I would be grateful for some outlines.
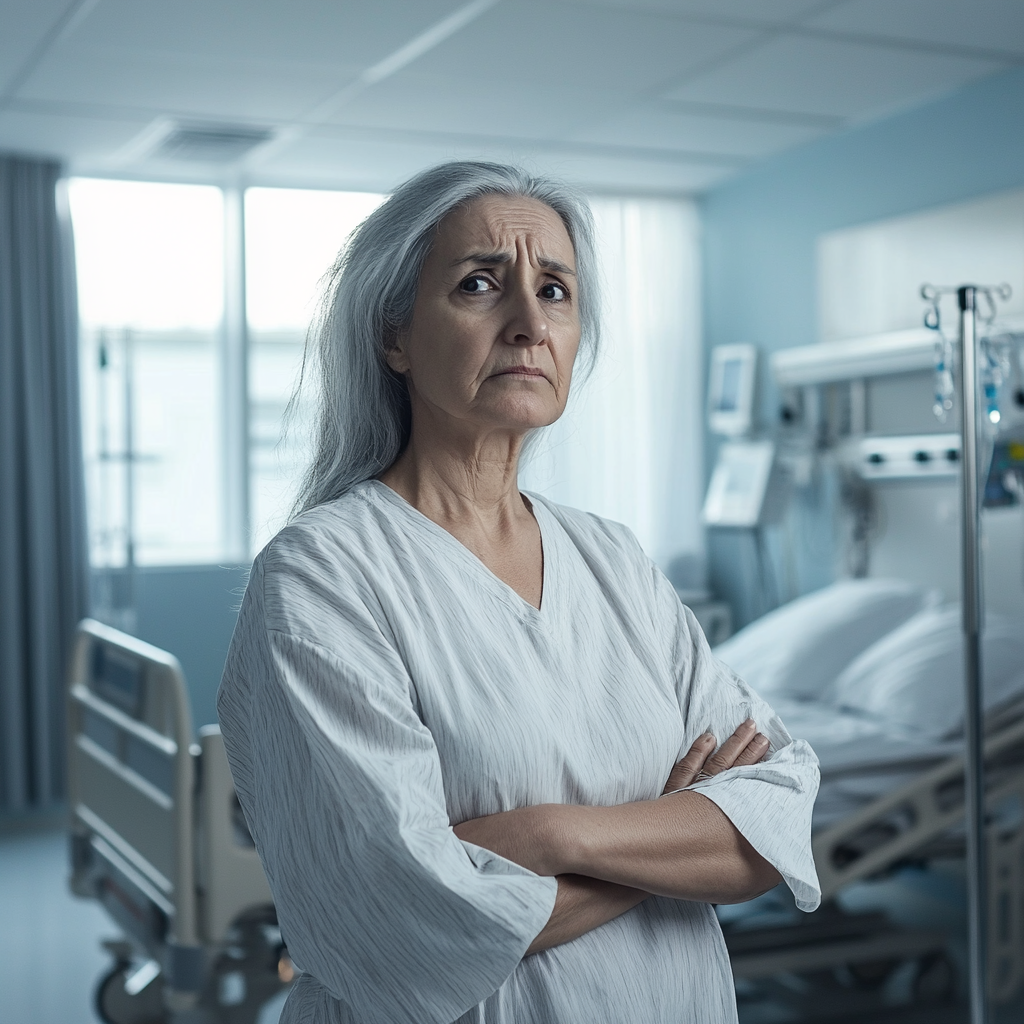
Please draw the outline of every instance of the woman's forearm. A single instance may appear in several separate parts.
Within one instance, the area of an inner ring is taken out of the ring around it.
[[[716,903],[741,903],[775,886],[781,879],[776,869],[760,856],[716,804],[697,792],[681,792],[657,800],[631,803],[612,807],[564,807],[555,812],[562,819],[555,833],[555,857],[569,870],[669,897]]]
[[[557,876],[558,887],[554,909],[547,923],[528,948],[527,956],[572,940],[610,921],[636,906],[650,895],[646,892],[602,880],[569,874]]]
[[[716,903],[743,902],[774,886],[780,879],[779,872],[760,856],[712,801],[691,790],[651,800],[606,807],[543,805],[524,808],[463,823],[454,829],[460,838],[477,843],[542,875],[578,874],[668,897]]]

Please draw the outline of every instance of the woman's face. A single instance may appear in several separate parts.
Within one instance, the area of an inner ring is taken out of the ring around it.
[[[441,223],[421,273],[410,326],[400,335],[387,357],[392,368],[406,376],[412,401],[414,429],[423,427],[428,417],[439,427],[477,434],[498,431],[521,433],[554,422],[564,410],[580,336],[574,250],[561,218],[539,200],[487,195],[449,214]]]

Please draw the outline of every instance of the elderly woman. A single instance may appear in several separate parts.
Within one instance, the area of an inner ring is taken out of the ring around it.
[[[592,225],[586,203],[565,187],[497,164],[453,163],[425,172],[402,186],[356,230],[335,269],[316,343],[322,378],[318,446],[296,517],[256,558],[224,674],[218,708],[237,790],[276,900],[281,928],[300,974],[282,1020],[369,1024],[729,1022],[737,1018],[728,958],[712,903],[745,901],[785,879],[803,910],[819,899],[808,834],[818,766],[807,744],[792,740],[770,708],[712,657],[697,622],[625,527],[518,491],[517,474],[524,441],[563,413],[575,367],[590,362],[597,342],[598,301]]]

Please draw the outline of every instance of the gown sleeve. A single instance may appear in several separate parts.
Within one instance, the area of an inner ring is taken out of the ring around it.
[[[819,782],[818,760],[807,741],[792,738],[772,708],[713,655],[692,612],[681,603],[670,582],[653,566],[659,618],[674,638],[673,666],[685,729],[680,757],[703,732],[711,730],[720,745],[746,718],[753,718],[770,743],[769,754],[758,764],[732,768],[687,787],[714,801],[757,852],[777,869],[792,892],[799,909],[810,912],[820,904],[820,891],[811,849],[811,816]]]
[[[552,913],[557,883],[457,838],[449,825],[438,753],[431,735],[416,713],[412,686],[403,663],[364,602],[314,557],[273,569],[258,559],[243,603],[217,701],[221,726],[238,794],[272,890],[283,935],[294,961],[363,1024],[447,1024],[493,993],[513,971]]]

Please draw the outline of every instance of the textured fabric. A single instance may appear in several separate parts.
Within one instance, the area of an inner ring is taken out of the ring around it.
[[[74,626],[86,612],[87,563],[78,395],[74,289],[69,226],[59,191],[60,166],[52,162],[0,156],[0,808],[10,810],[44,807],[64,796],[65,668]]]
[[[767,762],[726,772],[698,786],[782,874],[805,910],[817,905],[818,893],[809,840],[818,763],[806,743],[792,741],[770,708],[713,658],[694,619],[624,527],[532,497],[545,551],[542,609],[527,604],[460,543],[379,482],[365,482],[341,499],[307,513],[279,534],[255,561],[219,693],[220,720],[238,793],[274,893],[284,938],[303,973],[290,996],[281,1020],[363,1024],[445,1024],[454,1020],[492,1024],[734,1022],[736,1014],[728,957],[713,909],[707,904],[654,898],[577,940],[524,959],[523,954],[552,912],[557,884],[457,838],[450,827],[470,818],[543,802],[604,805],[659,797],[674,762],[706,728],[723,739],[750,714],[774,744]]]

